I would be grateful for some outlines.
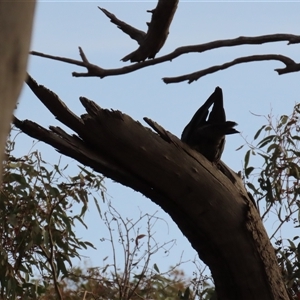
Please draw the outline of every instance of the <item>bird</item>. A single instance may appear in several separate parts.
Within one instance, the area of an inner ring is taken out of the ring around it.
[[[209,160],[214,163],[218,163],[220,161],[225,145],[225,135],[240,133],[234,127],[238,124],[232,121],[226,121],[226,116],[223,104],[223,95],[221,87],[216,87],[215,90],[202,106],[197,111],[184,129],[181,136],[181,140],[192,148],[199,152]],[[209,114],[209,108],[213,105],[211,112]]]

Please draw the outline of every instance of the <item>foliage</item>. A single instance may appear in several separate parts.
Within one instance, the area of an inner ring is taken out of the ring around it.
[[[1,299],[37,299],[40,294],[44,292],[53,279],[59,297],[58,278],[68,276],[67,266],[72,265],[71,258],[80,258],[79,251],[94,246],[89,242],[80,240],[74,233],[74,227],[77,221],[86,227],[83,218],[87,208],[88,194],[91,189],[96,190],[103,189],[102,178],[94,175],[82,168],[80,173],[76,176],[67,178],[63,174],[67,166],[61,169],[59,165],[49,166],[42,158],[40,154],[36,151],[19,158],[14,157],[12,153],[16,142],[8,141],[6,151],[6,158],[4,165],[3,183],[0,195],[0,218],[1,222],[0,231],[2,242],[0,246],[0,283]],[[38,273],[42,280],[39,284],[31,281]],[[73,211],[80,209],[79,214]]]
[[[80,251],[94,246],[89,242],[80,240],[74,233],[75,226],[79,223],[86,227],[83,219],[87,210],[89,193],[99,192],[104,200],[103,178],[80,167],[79,175],[66,177],[64,173],[68,166],[61,168],[60,163],[52,166],[45,162],[37,150],[18,158],[13,155],[15,141],[8,140],[7,145],[2,188],[0,196],[0,206],[1,222],[0,231],[2,238],[0,257],[2,267],[0,273],[1,299],[144,299],[148,298],[159,299],[195,299],[196,295],[207,295],[206,279],[201,273],[201,280],[195,275],[190,284],[183,272],[178,270],[179,263],[162,273],[156,263],[150,268],[150,260],[159,251],[167,255],[174,244],[174,240],[158,245],[154,238],[153,227],[159,221],[164,221],[154,215],[141,214],[136,221],[124,218],[108,203],[108,210],[102,216],[108,232],[108,238],[103,238],[102,242],[110,242],[112,256],[103,258],[103,266],[84,268],[72,267],[72,258],[81,258]],[[120,247],[123,252],[123,268],[116,267],[120,264],[118,251]],[[101,211],[96,198],[94,197],[101,218]],[[146,228],[146,232],[142,232],[142,228]],[[200,299],[209,299],[202,296]]]
[[[289,232],[291,227],[300,228],[300,201],[299,197],[300,193],[300,138],[299,134],[300,130],[300,104],[296,104],[290,116],[283,115],[277,120],[272,116],[267,116],[267,124],[263,125],[256,133],[253,140],[257,140],[264,132],[264,136],[256,145],[250,144],[250,148],[245,155],[244,172],[247,181],[246,185],[252,192],[257,201],[257,205],[263,220],[266,221],[270,218],[277,224],[274,231],[271,234],[271,238],[274,242],[279,264],[286,283],[290,293],[293,297],[300,297],[300,244],[298,235],[292,237],[282,236],[281,232],[283,231],[285,226],[289,226]],[[250,166],[250,158],[258,155],[264,162],[258,161],[259,167]]]
[[[103,267],[91,267],[86,269],[74,268],[71,270],[69,276],[62,282],[62,291],[64,299],[120,299],[124,300],[128,299],[190,299],[189,288],[183,272],[177,270],[179,263],[166,272],[161,272],[157,264],[150,265],[150,261],[156,253],[161,252],[167,254],[174,244],[174,240],[158,245],[153,236],[153,227],[157,222],[162,220],[154,215],[142,214],[135,221],[130,219],[124,218],[108,202],[108,208],[104,215],[104,220],[108,233],[108,238],[102,238],[101,241],[108,243],[111,247],[111,254],[103,259]],[[53,285],[41,299],[55,299],[55,293]],[[141,233],[144,227],[147,228],[145,233]]]
[[[160,275],[153,276],[148,278],[144,277],[141,283],[132,296],[129,298],[129,295],[124,298],[119,294],[120,290],[115,281],[109,279],[103,275],[101,268],[90,267],[84,270],[80,268],[73,268],[69,277],[62,282],[61,287],[63,299],[81,300],[82,299],[96,299],[100,300],[108,299],[189,299],[189,298],[179,297],[179,291],[184,289],[185,279],[183,275],[180,277],[171,272],[169,277]],[[46,300],[57,299],[54,288],[53,286],[50,286],[46,294],[39,299]],[[128,287],[133,287],[137,280],[133,280]]]
[[[154,215],[143,214],[135,221],[123,217],[108,203],[108,209],[104,215],[104,220],[110,237],[101,239],[111,245],[111,255],[104,258],[102,267],[74,268],[69,272],[69,276],[62,281],[61,288],[63,298],[75,300],[84,299],[96,299],[100,300],[109,299],[115,300],[120,299],[124,300],[135,299],[202,299],[204,300],[213,299],[214,289],[207,284],[208,277],[203,275],[205,268],[201,270],[197,265],[198,273],[194,272],[194,277],[191,281],[187,278],[184,272],[178,269],[180,262],[165,272],[161,272],[157,264],[150,265],[150,261],[153,261],[153,255],[162,250],[164,254],[168,254],[175,241],[166,242],[159,246],[154,238],[153,232],[153,227],[157,221],[163,221]],[[41,299],[44,300],[56,299],[54,286],[52,284]],[[144,235],[141,231],[144,226],[142,221],[145,221],[147,230]],[[120,248],[122,253],[117,253]],[[125,260],[121,263],[122,258]]]

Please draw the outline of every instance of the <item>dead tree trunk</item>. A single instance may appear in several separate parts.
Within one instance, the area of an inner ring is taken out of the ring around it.
[[[50,127],[50,131],[30,121],[20,121],[15,118],[15,125],[29,135],[53,146],[60,152],[129,187],[143,194],[159,205],[169,214],[204,262],[210,267],[215,284],[219,300],[288,299],[277,263],[274,251],[255,207],[249,198],[241,180],[237,175],[221,162],[219,168],[191,149],[174,136],[149,119],[146,120],[158,132],[155,133],[121,112],[102,109],[93,102],[85,98],[79,98],[88,113],[80,117],[75,116],[56,95],[29,78],[28,85],[55,117],[74,131],[77,135],[69,135],[58,127]]]

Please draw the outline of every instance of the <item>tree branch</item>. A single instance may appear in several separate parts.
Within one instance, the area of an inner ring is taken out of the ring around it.
[[[172,83],[176,83],[184,81],[188,81],[188,83],[193,83],[191,82],[196,81],[200,78],[218,71],[223,70],[238,64],[259,61],[276,60],[283,63],[287,66],[282,69],[275,69],[279,75],[287,73],[300,71],[300,65],[288,57],[282,55],[268,54],[263,55],[256,55],[237,58],[230,62],[220,65],[214,66],[192,73],[176,77],[166,77],[162,79],[166,84]]]
[[[105,69],[93,64],[89,63],[81,47],[79,47],[79,50],[82,61],[80,61],[68,58],[55,56],[33,51],[30,53],[33,55],[76,65],[87,68],[87,73],[80,73],[74,72],[71,74],[75,77],[96,77],[103,78],[109,76],[121,75],[133,72],[140,69],[162,63],[167,61],[171,61],[179,56],[190,53],[199,53],[223,47],[229,47],[243,45],[255,45],[273,42],[288,41],[288,45],[300,43],[300,35],[282,34],[272,34],[270,35],[266,35],[254,37],[240,37],[233,39],[220,40],[202,44],[179,47],[172,52],[168,54],[152,60],[149,60],[119,68],[113,69]],[[298,64],[294,63],[294,65],[290,65],[289,68],[280,69],[276,69],[279,75],[291,72],[295,72],[299,70]],[[289,58],[285,58],[288,60],[293,61]],[[198,72],[203,72],[203,70]]]
[[[109,18],[110,18],[111,22],[114,24],[125,33],[129,35],[131,38],[135,40],[141,45],[141,44],[144,39],[146,35],[147,34],[143,31],[139,30],[120,20],[113,14],[108,11],[105,9],[98,6],[99,9]]]
[[[147,23],[148,27],[148,30],[143,40],[139,43],[140,45],[138,49],[127,55],[121,60],[123,61],[140,62],[145,60],[148,58],[154,58],[155,56],[163,46],[168,36],[169,32],[169,28],[171,24],[173,18],[176,11],[179,0],[159,0],[156,8],[148,12],[152,13],[152,17],[150,23]]]
[[[62,292],[61,292],[58,281],[58,277],[57,274],[58,274],[57,270],[57,266],[54,261],[55,259],[56,252],[55,249],[55,244],[53,240],[52,230],[54,229],[55,231],[55,227],[52,223],[51,217],[52,218],[53,217],[53,213],[55,206],[54,204],[50,210],[50,213],[48,217],[48,230],[50,249],[49,257],[47,257],[50,267],[53,278],[53,282],[56,293],[59,299],[59,300],[63,300]]]
[[[200,154],[191,149],[177,138],[154,122],[150,121],[163,136],[167,134],[167,139],[151,131],[121,112],[102,109],[95,103],[81,96],[80,100],[88,113],[81,116],[81,125],[76,128],[76,135],[69,135],[58,127],[51,127],[47,130],[32,122],[15,119],[15,125],[29,135],[53,146],[60,152],[133,189],[140,192],[162,207],[176,223],[198,253],[200,258],[210,267],[215,283],[219,299],[245,300],[256,299],[287,299],[274,252],[257,211],[251,201],[239,177],[232,171],[232,176],[236,177],[235,181],[230,180],[213,164],[208,161]],[[55,115],[59,106],[53,105],[52,109]],[[59,109],[69,110],[66,106],[61,105]],[[56,96],[53,101],[62,101]]]
[[[136,40],[140,46],[138,49],[127,55],[121,61],[126,61],[137,62],[144,61],[148,58],[154,58],[164,44],[166,40],[169,33],[169,28],[173,18],[176,11],[179,0],[159,0],[156,9],[146,11],[152,13],[151,23],[148,23],[147,21],[148,29],[147,33],[137,29],[124,22],[120,20],[114,15],[106,10],[102,8],[98,7],[105,15],[125,33],[129,35],[132,39]]]
[[[78,117],[71,111],[67,108],[63,101],[54,93],[50,90],[43,86],[38,84],[31,76],[27,74],[27,78],[26,83],[38,98],[48,109],[56,118],[58,120],[70,128],[75,131],[80,129],[83,125],[82,120]]]

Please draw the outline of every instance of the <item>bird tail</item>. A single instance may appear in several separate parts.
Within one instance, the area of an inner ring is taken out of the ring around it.
[[[238,124],[232,121],[226,121],[224,125],[223,123],[222,126],[223,126],[225,135],[239,133],[239,131],[237,131],[234,127],[238,125]]]
[[[204,126],[203,125],[203,130],[206,131],[212,131],[213,133],[222,136],[231,134],[240,133],[234,127],[239,124],[232,121],[224,121],[226,122],[211,124]]]

